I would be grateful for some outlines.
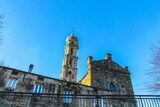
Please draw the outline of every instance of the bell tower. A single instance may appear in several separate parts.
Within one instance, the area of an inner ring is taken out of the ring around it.
[[[65,49],[64,48],[65,53],[64,58],[62,64],[62,68],[60,76],[61,81],[62,80],[64,80],[72,82],[77,82],[77,69],[78,71],[77,67],[77,63],[78,59],[77,55],[78,45],[78,39],[74,36],[73,32],[71,35],[66,38],[66,42]]]

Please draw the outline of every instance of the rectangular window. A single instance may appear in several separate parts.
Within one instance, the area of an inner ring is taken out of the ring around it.
[[[64,93],[63,102],[66,103],[71,103],[72,99],[71,96],[71,92],[69,91],[64,91],[63,95]]]
[[[100,99],[94,99],[93,106],[95,107],[99,106],[97,107],[101,106],[99,107],[104,107],[103,99],[99,98]]]
[[[7,83],[6,88],[8,88],[15,89],[17,84],[17,79],[10,78]]]
[[[39,84],[35,84],[34,89],[34,91],[32,92],[37,93],[42,93],[43,91],[43,85]]]

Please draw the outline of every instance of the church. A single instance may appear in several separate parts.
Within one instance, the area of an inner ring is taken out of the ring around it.
[[[134,94],[131,80],[129,71],[127,66],[123,67],[116,62],[112,60],[112,55],[109,53],[107,53],[104,59],[98,60],[94,60],[92,56],[88,56],[87,61],[87,67],[88,69],[86,73],[80,81],[77,81],[78,68],[77,67],[78,59],[77,52],[79,47],[78,44],[78,38],[73,34],[72,34],[66,38],[66,43],[64,51],[64,57],[62,63],[62,68],[60,74],[60,79],[49,77],[44,76],[39,74],[32,73],[33,65],[31,64],[28,71],[24,71],[13,68],[2,66],[0,66],[0,92],[3,92],[3,94],[10,93],[11,96],[13,94],[22,95],[17,97],[18,100],[11,101],[8,97],[0,97],[0,106],[11,107],[137,107],[134,98]],[[124,99],[116,100],[111,100],[111,96],[126,95],[132,96],[130,100],[122,100]],[[26,95],[30,95],[33,97],[28,97],[21,101],[24,97],[21,96],[25,94]],[[59,96],[57,97],[49,97],[51,96]]]

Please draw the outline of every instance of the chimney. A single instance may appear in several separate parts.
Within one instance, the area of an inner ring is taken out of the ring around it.
[[[87,64],[90,64],[92,62],[93,58],[92,56],[88,56],[87,60]]]
[[[108,53],[107,53],[105,57],[107,59],[112,60],[112,54]]]
[[[125,66],[124,68],[127,72],[128,70],[128,66]]]
[[[28,72],[30,72],[31,73],[33,69],[33,64],[30,64],[29,67]]]

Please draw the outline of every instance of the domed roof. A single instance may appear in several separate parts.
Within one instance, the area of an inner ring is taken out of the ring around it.
[[[70,39],[78,40],[77,37],[76,38],[73,32],[71,35],[67,37],[67,40]]]

